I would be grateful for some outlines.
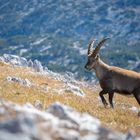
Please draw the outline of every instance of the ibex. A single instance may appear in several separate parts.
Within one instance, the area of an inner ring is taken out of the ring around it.
[[[96,40],[92,40],[89,44],[88,47],[88,53],[87,51],[88,57],[88,61],[85,67],[88,70],[95,70],[96,75],[99,81],[100,85],[102,89],[99,94],[102,102],[106,108],[107,104],[108,105],[103,95],[108,93],[109,97],[109,102],[111,107],[113,108],[113,98],[114,92],[126,95],[134,95],[134,96],[140,106],[140,73],[135,72],[130,70],[128,70],[121,68],[113,66],[111,66],[103,62],[100,58],[98,54],[98,53],[100,49],[108,38],[105,38],[99,42],[96,47],[92,52],[91,49],[95,41]]]

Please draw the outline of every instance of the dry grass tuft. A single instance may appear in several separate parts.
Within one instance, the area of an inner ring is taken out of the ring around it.
[[[43,76],[38,74],[34,74],[33,72],[34,71],[29,68],[17,67],[13,67],[4,63],[0,63],[0,97],[6,100],[8,100],[21,104],[25,104],[23,103],[29,102],[33,104],[36,100],[40,100],[41,101],[43,105],[43,109],[47,108],[50,104],[56,101],[58,101],[62,103],[70,106],[76,109],[81,112],[86,112],[100,119],[104,125],[109,127],[110,128],[116,129],[120,131],[125,132],[131,129],[132,130],[138,135],[140,136],[140,118],[138,118],[137,114],[129,110],[129,107],[135,106],[139,108],[139,106],[135,100],[134,98],[130,98],[126,97],[116,94],[114,98],[115,102],[115,109],[110,109],[112,108],[105,109],[99,100],[97,90],[96,92],[84,87],[80,88],[85,92],[86,96],[83,98],[70,93],[70,92],[65,90],[63,94],[58,94],[56,90],[61,88],[63,86],[63,82],[57,81],[46,76]],[[33,85],[34,86],[28,87],[16,83],[6,81],[6,76],[14,76],[29,80]]]

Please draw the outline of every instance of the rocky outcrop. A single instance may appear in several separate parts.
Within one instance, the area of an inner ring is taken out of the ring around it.
[[[4,55],[0,57],[0,61],[3,62],[9,63],[10,64],[14,66],[21,66],[32,67],[35,71],[40,72],[44,71],[43,70],[43,67],[40,62],[41,61],[35,60],[33,61],[29,60],[29,62],[26,58],[17,56],[16,55],[4,54]]]
[[[30,81],[27,79],[22,79],[19,77],[12,76],[8,76],[7,78],[6,76],[6,80],[10,82],[15,82],[20,84],[24,86],[30,87],[32,85]]]
[[[27,60],[26,58],[17,56],[15,55],[8,54],[4,54],[4,55],[0,57],[0,61],[6,63],[7,63],[15,67],[17,66],[28,67],[32,68],[34,70],[35,74],[41,74],[59,81],[63,82],[64,84],[63,88],[60,89],[59,92],[57,88],[57,92],[62,93],[67,90],[68,91],[74,94],[79,96],[83,96],[85,95],[83,91],[78,87],[79,83],[74,79],[74,75],[71,73],[67,72],[66,74],[62,75],[61,74],[50,71],[47,67],[43,67],[40,61],[36,60],[32,61],[33,60]],[[31,87],[30,86],[32,85],[28,79],[23,79],[19,77],[11,76],[9,76],[5,79],[8,81],[16,82],[25,86]]]
[[[136,138],[134,134],[129,132],[129,133],[125,135],[118,132],[115,132],[104,127],[103,127],[98,119],[84,113],[80,113],[69,107],[61,104],[59,103],[55,103],[49,106],[47,110],[45,111],[40,111],[35,108],[30,104],[29,103],[21,106],[13,103],[4,101],[5,100],[0,100],[0,134],[0,140],[34,140],[140,140],[139,138]]]

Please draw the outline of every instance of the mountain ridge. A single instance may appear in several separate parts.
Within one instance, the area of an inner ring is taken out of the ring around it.
[[[91,0],[83,1],[85,0],[77,1],[72,0],[64,1],[60,0],[56,1],[52,0],[30,0],[30,2],[27,0],[17,1],[19,0],[1,0],[0,5],[0,51],[1,56],[5,53],[19,55],[25,57],[28,59],[37,59],[52,70],[58,72],[64,72],[69,71],[75,73],[77,76],[77,78],[82,78],[90,80],[93,74],[86,72],[83,67],[86,62],[86,47],[90,39],[93,38],[100,40],[107,36],[112,38],[107,43],[105,49],[101,53],[106,62],[111,64],[129,69],[129,68],[133,69],[133,63],[134,65],[134,70],[140,71],[140,65],[137,65],[140,58],[139,52],[140,52],[139,46],[140,44],[140,26],[139,22],[140,18],[139,10],[140,4],[139,0],[127,0],[123,1],[119,0],[115,1],[105,1]]]

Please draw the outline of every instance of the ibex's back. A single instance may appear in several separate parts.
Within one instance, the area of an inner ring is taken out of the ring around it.
[[[114,67],[110,66],[108,73],[105,74],[107,75],[100,80],[101,87],[105,89],[106,88],[108,88],[108,90],[113,90],[111,91],[118,92],[124,94],[131,94],[136,90],[140,88],[140,74],[136,72],[128,70],[123,69],[118,67]]]
[[[96,47],[94,51],[91,51],[91,48],[94,42],[94,40],[89,43],[88,50],[88,61],[86,65],[85,66],[86,69],[90,70],[94,69],[97,77],[99,80],[102,91],[99,93],[102,101],[105,106],[107,105],[107,103],[103,95],[104,94],[108,93],[109,95],[109,101],[111,106],[113,107],[113,103],[112,101],[114,93],[115,92],[121,93],[125,95],[132,94],[133,94],[139,104],[140,104],[140,73],[138,73],[134,71],[123,69],[118,67],[110,66],[106,64],[99,58],[98,53],[100,49],[103,44],[107,39],[103,39]]]

